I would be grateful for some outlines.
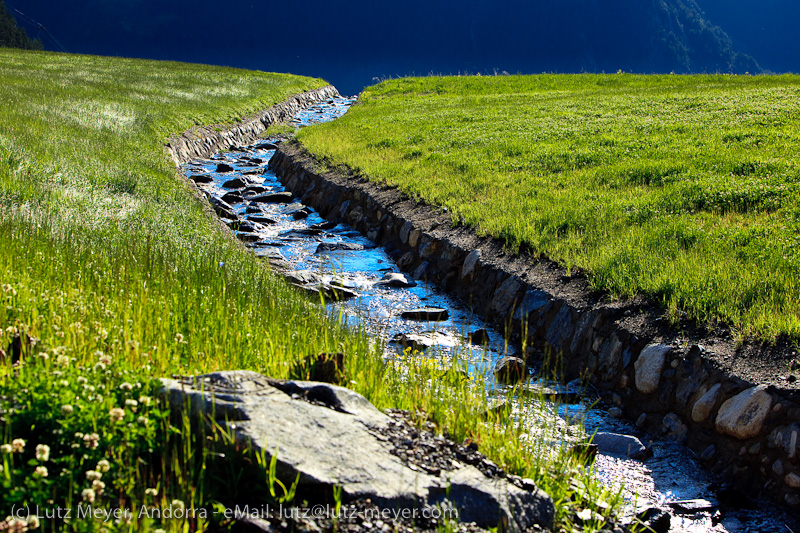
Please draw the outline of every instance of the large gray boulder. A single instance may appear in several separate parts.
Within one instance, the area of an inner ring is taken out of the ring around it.
[[[362,396],[348,389],[325,383],[275,380],[250,371],[228,371],[178,380],[162,379],[163,391],[173,405],[184,407],[188,405],[193,414],[213,416],[219,424],[230,429],[238,441],[250,443],[259,454],[262,450],[270,457],[276,456],[278,478],[291,481],[299,474],[299,489],[305,493],[329,494],[334,486],[341,486],[344,501],[367,498],[386,508],[420,508],[449,503],[459,510],[462,522],[473,522],[482,527],[494,527],[505,521],[514,532],[537,525],[552,527],[554,517],[554,505],[550,497],[539,489],[526,483],[522,489],[503,475],[489,477],[476,467],[452,460],[452,469],[426,469],[408,462],[406,455],[399,453],[391,439],[385,437],[391,430],[390,418],[376,408]]]

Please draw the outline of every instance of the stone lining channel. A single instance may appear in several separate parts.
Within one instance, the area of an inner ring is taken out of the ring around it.
[[[508,357],[527,358],[520,350],[519,331],[529,327],[529,345],[569,355],[565,365],[568,376],[587,378],[581,369],[594,369],[593,382],[613,407],[593,410],[574,397],[580,379],[566,388],[538,381],[528,387],[547,386],[574,403],[552,408],[565,421],[583,420],[587,430],[608,433],[595,462],[600,476],[612,484],[627,483],[630,498],[640,507],[660,506],[672,513],[672,531],[786,531],[789,518],[776,508],[743,509],[742,493],[718,484],[687,449],[672,441],[688,441],[690,429],[676,411],[709,412],[697,422],[708,427],[712,412],[729,414],[734,427],[746,414],[758,430],[751,436],[724,435],[724,439],[743,441],[744,452],[736,454],[749,460],[756,455],[775,456],[786,448],[784,478],[795,472],[797,458],[789,453],[797,428],[785,420],[793,407],[763,388],[733,381],[706,367],[699,346],[684,352],[677,346],[649,342],[617,327],[607,313],[577,308],[541,289],[528,286],[524,279],[484,260],[487,252],[468,237],[464,242],[436,232],[446,224],[447,215],[422,217],[392,190],[365,190],[360,179],[342,179],[312,171],[313,163],[295,148],[259,141],[244,148],[231,140],[234,150],[207,156],[208,144],[196,138],[193,145],[207,148],[182,152],[200,154],[183,166],[186,176],[207,196],[215,210],[237,236],[294,284],[311,293],[326,295],[331,312],[339,313],[348,324],[360,327],[385,343],[388,357],[400,357],[414,349],[433,359],[465,361],[471,373],[489,374]],[[328,92],[307,99],[306,109],[294,112],[293,123],[302,126],[337,118],[354,102]],[[722,460],[728,443],[712,442],[700,451],[707,465]],[[648,460],[638,444],[621,451],[630,435],[650,443]],[[630,403],[640,402],[637,427],[620,419],[623,414],[631,416]],[[667,427],[672,440],[652,436],[659,423]],[[443,309],[430,315],[418,311],[404,317],[403,312],[422,308]],[[490,394],[503,392],[503,386],[489,379]],[[508,342],[500,332],[515,322]],[[784,489],[785,501],[792,504],[793,491]]]

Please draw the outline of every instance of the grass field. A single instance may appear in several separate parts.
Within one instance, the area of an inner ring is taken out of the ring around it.
[[[796,159],[800,146],[800,76],[645,76],[613,74],[392,79],[364,91],[357,105],[340,121],[301,131],[300,142],[331,165],[346,164],[374,180],[395,185],[414,197],[449,208],[455,220],[505,240],[511,250],[528,250],[560,262],[567,268],[586,270],[594,287],[620,298],[642,293],[662,304],[672,318],[685,314],[699,322],[729,324],[740,340],[752,336],[770,343],[781,336],[800,341],[800,168]]]
[[[471,384],[456,373],[415,358],[399,369],[383,361],[379,347],[357,331],[344,330],[339,319],[272,276],[263,264],[217,225],[173,165],[163,145],[167,138],[194,125],[227,123],[303,91],[323,86],[322,80],[204,66],[8,50],[0,49],[0,346],[10,356],[15,337],[23,340],[23,365],[14,368],[7,356],[0,367],[0,517],[6,516],[14,505],[114,508],[138,509],[141,505],[200,507],[234,503],[237,496],[257,489],[241,481],[244,471],[269,478],[265,468],[246,467],[240,454],[230,454],[224,465],[214,460],[220,449],[189,429],[190,420],[159,402],[157,377],[229,369],[253,369],[278,378],[290,377],[290,366],[307,355],[328,352],[345,353],[345,383],[382,408],[396,407],[424,413],[458,440],[469,437],[502,466],[534,479],[558,501],[558,522],[568,528],[576,512],[587,507],[607,515],[614,511],[614,499],[565,453],[552,462],[535,444],[525,444],[519,425],[479,417],[487,405],[481,382]],[[204,527],[201,520],[148,521],[124,516],[119,522],[41,520],[44,530],[191,530]]]

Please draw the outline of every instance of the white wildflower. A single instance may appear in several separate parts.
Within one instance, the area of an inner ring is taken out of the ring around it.
[[[43,444],[39,444],[36,448],[36,458],[37,460],[45,462],[49,460],[50,450],[50,446]]]
[[[96,433],[91,433],[83,436],[83,440],[85,447],[92,449],[98,448],[100,436]]]
[[[112,408],[109,412],[109,416],[112,423],[121,421],[125,416],[125,411],[120,408]]]

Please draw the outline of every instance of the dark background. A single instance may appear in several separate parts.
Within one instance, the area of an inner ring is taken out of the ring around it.
[[[782,72],[799,70],[800,48],[796,28],[800,18],[800,3],[795,0],[486,0],[407,0],[403,2],[352,0],[346,2],[249,0],[85,0],[81,2],[46,0],[9,0],[6,5],[29,36],[42,39],[45,49],[84,53],[198,62],[322,77],[337,86],[343,94],[353,94],[383,78],[411,75],[472,73],[615,72]]]

